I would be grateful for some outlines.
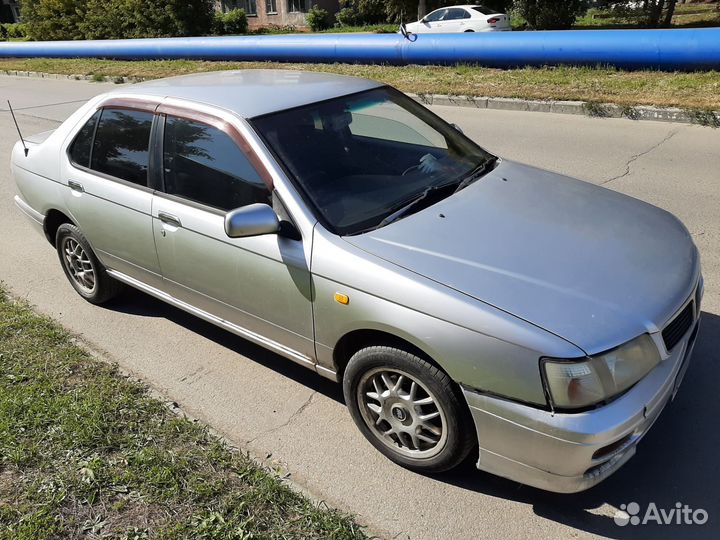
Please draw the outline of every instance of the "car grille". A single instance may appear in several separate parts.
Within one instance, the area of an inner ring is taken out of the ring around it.
[[[690,327],[694,319],[694,299],[662,330],[662,335],[667,351],[670,352],[686,333]]]

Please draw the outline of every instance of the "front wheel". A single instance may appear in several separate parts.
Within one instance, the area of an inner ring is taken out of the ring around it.
[[[453,468],[465,459],[475,443],[475,432],[452,380],[444,373],[428,362],[405,351],[389,347],[376,346],[359,350],[350,360],[343,379],[344,396],[353,420],[370,443],[388,458],[404,467],[426,473],[441,472]]]

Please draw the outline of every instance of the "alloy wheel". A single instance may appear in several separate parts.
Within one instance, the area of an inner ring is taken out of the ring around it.
[[[95,291],[96,283],[95,268],[87,253],[76,239],[67,236],[63,241],[62,250],[65,265],[70,275],[77,286],[86,294],[91,294]]]
[[[378,368],[369,371],[363,375],[357,388],[357,397],[363,419],[373,434],[384,444],[396,452],[411,458],[430,458],[441,452],[447,439],[447,423],[446,416],[436,397],[429,391],[427,387],[406,372],[396,369]]]

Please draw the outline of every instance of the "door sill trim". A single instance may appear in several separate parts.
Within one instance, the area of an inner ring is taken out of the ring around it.
[[[285,357],[313,370],[317,371],[316,363],[309,357],[270,339],[214,315],[176,298],[168,293],[144,283],[132,277],[112,269],[107,269],[107,273],[112,277],[178,308],[229,331],[239,336],[280,354]]]

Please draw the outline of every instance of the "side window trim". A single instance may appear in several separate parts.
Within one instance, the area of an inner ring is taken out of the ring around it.
[[[167,193],[163,190],[158,190],[154,192],[154,196],[162,198],[200,210],[220,216],[225,216],[227,212],[218,208],[188,198],[173,194]]]
[[[163,148],[164,130],[164,115],[155,113],[153,117],[153,122],[151,128],[149,153],[148,174],[148,186],[155,194],[164,192]]]
[[[97,132],[98,125],[100,124],[104,110],[104,108],[97,109],[100,113],[93,127],[93,131],[90,142],[89,157],[87,167],[89,170],[92,163],[93,152],[95,144],[95,139]]]

